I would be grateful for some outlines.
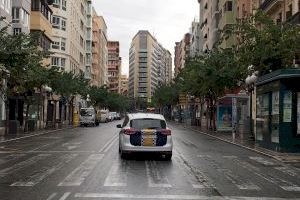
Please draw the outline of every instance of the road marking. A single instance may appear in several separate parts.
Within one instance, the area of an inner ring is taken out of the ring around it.
[[[62,151],[54,151],[56,150],[50,151],[52,150],[48,151],[49,150],[45,151],[41,151],[27,152],[25,153],[96,153],[96,151],[66,151],[68,150]]]
[[[52,200],[57,194],[58,193],[53,193],[45,200]]]
[[[192,195],[146,195],[126,194],[115,194],[95,193],[77,193],[73,196],[76,198],[91,198],[118,199],[159,199],[180,200],[230,200],[281,200],[286,200],[286,198],[282,198],[264,197],[253,197],[233,196],[212,196]],[[289,198],[292,199],[300,199],[298,198]]]
[[[11,161],[16,160],[23,157],[27,155],[28,154],[14,154],[6,156],[4,158],[0,159],[0,165]]]
[[[44,135],[50,133],[58,132],[66,129],[56,129],[58,130],[54,130],[41,133],[34,134],[30,135],[17,138],[5,140],[4,141],[0,141],[0,145],[2,143],[5,143],[18,140],[32,137],[37,136]]]
[[[169,183],[168,178],[164,176],[161,174],[156,162],[154,161],[145,161],[146,166],[146,170],[148,182],[149,187],[162,187],[166,188],[168,187],[172,187]]]
[[[21,169],[29,166],[45,158],[50,156],[52,154],[40,154],[38,155],[33,157],[29,159],[16,164],[10,167],[0,170],[0,176],[5,176],[9,174],[12,174]]]
[[[260,188],[249,180],[245,179],[243,179],[230,170],[222,167],[213,159],[209,157],[208,157],[203,158],[207,161],[208,161],[209,165],[210,165],[220,173],[224,175],[230,182],[238,188],[242,190],[260,190]]]
[[[64,155],[59,158],[60,162],[59,163],[55,163],[55,166],[48,168],[50,167],[43,167],[37,172],[35,172],[28,177],[25,177],[24,180],[21,180],[14,183],[9,186],[27,187],[31,187],[34,186],[39,183],[47,177],[54,173],[56,171],[60,169],[66,164],[68,163],[75,158],[79,154],[71,154],[69,155]]]
[[[82,163],[65,178],[62,182],[57,185],[60,186],[79,186],[84,182],[85,178],[89,176],[89,175],[96,166],[97,164],[104,156],[103,154],[92,154]]]
[[[280,166],[282,167],[275,167],[275,169],[281,171],[281,172],[290,176],[297,177],[300,179],[300,172],[298,171],[296,170],[298,169],[293,169],[290,167],[284,166]]]
[[[271,161],[265,159],[261,157],[249,157],[250,159],[262,164],[267,166],[271,166],[275,165],[275,163]]]
[[[119,163],[115,162],[112,166],[105,180],[104,185],[104,186],[117,187],[123,187],[127,186],[127,180],[128,170],[128,166],[126,161],[122,160],[121,163]]]
[[[187,165],[187,163],[182,154],[176,151],[176,155],[178,155],[174,157],[175,163],[176,164],[178,163],[180,168],[184,168],[183,172],[187,174],[189,177],[189,181],[195,189],[202,189],[209,188],[216,189],[216,188],[210,179],[206,176],[198,169],[190,165]]]
[[[99,151],[100,153],[103,152],[107,152],[109,149],[113,144],[118,137],[118,135],[115,136],[108,141]]]
[[[244,168],[248,170],[253,174],[261,178],[278,186],[284,190],[289,191],[300,191],[300,187],[288,181],[281,178],[274,177],[273,175],[264,173],[258,168],[247,162],[239,160],[240,159],[232,159],[235,163]]]
[[[54,142],[50,143],[49,143],[38,147],[31,150],[29,150],[29,152],[33,152],[37,150],[39,150],[43,148],[51,145],[57,143],[57,141]]]
[[[71,194],[71,192],[67,192],[63,194],[63,196],[58,200],[66,200]]]
[[[67,148],[68,150],[72,150],[78,148],[79,146],[82,142],[74,142],[70,143],[66,143],[62,144],[62,146]]]

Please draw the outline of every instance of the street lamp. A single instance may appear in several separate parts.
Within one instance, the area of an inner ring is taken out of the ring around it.
[[[255,84],[257,80],[259,72],[257,71],[255,71],[255,69],[253,65],[250,65],[248,68],[248,73],[252,75],[248,75],[246,79],[245,80],[246,85],[247,89],[250,94],[250,131],[253,136],[253,124],[252,117],[253,119],[252,112],[252,108],[253,100],[252,102],[253,93],[255,86]]]

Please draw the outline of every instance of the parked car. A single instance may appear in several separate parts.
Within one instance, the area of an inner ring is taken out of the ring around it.
[[[100,122],[105,123],[109,122],[110,121],[109,116],[109,110],[105,109],[107,110],[100,110]]]
[[[116,113],[116,120],[121,120],[121,116],[120,113]]]
[[[81,108],[80,111],[80,116],[79,123],[80,121],[80,126],[88,126],[86,125],[98,126],[99,124],[99,119],[97,119],[96,110],[94,108],[90,107],[91,108]]]
[[[171,131],[167,126],[165,118],[162,115],[149,113],[137,113],[133,114],[127,114],[122,125],[120,124],[116,127],[121,129],[119,133],[119,151],[123,159],[128,153],[139,152],[152,152],[158,153],[164,155],[165,159],[170,160],[172,156],[172,152],[173,144],[172,140]]]
[[[112,119],[112,120],[116,120],[117,116],[117,113],[115,112],[110,112]]]

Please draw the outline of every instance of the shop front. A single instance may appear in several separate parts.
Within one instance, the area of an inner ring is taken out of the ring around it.
[[[282,69],[263,76],[258,79],[256,86],[256,128],[256,142],[263,146],[263,147],[279,151],[288,152],[300,152],[300,79],[300,69]]]

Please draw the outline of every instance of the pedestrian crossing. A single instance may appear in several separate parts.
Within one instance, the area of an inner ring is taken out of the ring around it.
[[[38,153],[34,155],[28,153],[31,157],[25,159],[25,154],[11,155],[1,159],[0,168],[0,188],[5,184],[11,187],[34,187],[42,184],[46,184],[49,179],[57,173],[61,173],[60,178],[50,182],[56,187],[77,187],[89,184],[90,178],[99,173],[103,174],[102,178],[95,181],[99,186],[105,188],[117,187],[124,188],[132,186],[132,178],[135,174],[135,164],[139,163],[142,170],[139,174],[141,181],[146,187],[155,189],[170,188],[177,189],[181,187],[190,188],[193,190],[218,190],[218,183],[220,180],[230,186],[242,191],[256,192],[266,190],[264,182],[286,192],[300,192],[300,169],[283,164],[271,159],[263,157],[240,157],[232,155],[217,156],[207,155],[200,155],[194,156],[192,165],[184,155],[179,152],[175,152],[171,162],[158,160],[121,160],[117,154],[113,159],[106,157],[107,155],[99,152],[87,155],[76,153],[52,154]],[[210,171],[195,164],[197,161],[206,163]],[[107,168],[103,167],[104,171],[99,170],[105,164],[109,164]],[[235,167],[246,174],[238,173],[235,169]],[[51,163],[45,162],[51,158]],[[9,162],[15,162],[9,167]],[[176,173],[167,173],[172,170]],[[259,184],[254,180],[260,180]],[[215,173],[215,177],[210,175]],[[254,178],[249,179],[249,175]],[[36,170],[27,170],[31,168]],[[264,168],[260,167],[263,164]]]

